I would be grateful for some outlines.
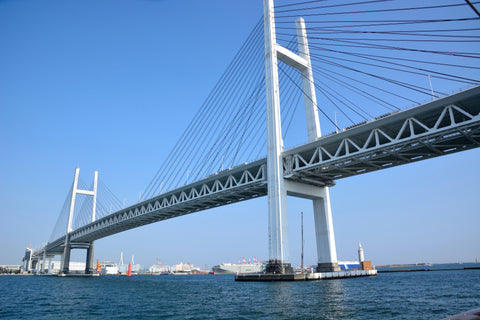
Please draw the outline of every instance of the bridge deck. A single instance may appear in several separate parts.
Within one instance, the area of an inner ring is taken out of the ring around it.
[[[351,176],[426,159],[478,147],[480,143],[480,86],[401,112],[397,112],[354,127],[337,134],[323,137],[313,142],[284,152],[285,177],[313,184],[331,184],[331,181]]]
[[[334,184],[334,180],[474,148],[480,146],[480,87],[475,87],[405,111],[393,113],[347,129],[340,133],[322,137],[315,141],[283,152],[285,178],[316,186],[330,186]],[[201,180],[141,202],[97,220],[70,233],[71,242],[88,242],[143,225],[211,208],[267,195],[266,158],[255,162],[241,165],[218,173]],[[62,253],[65,237],[61,237],[35,252],[39,254],[45,250],[49,253]]]

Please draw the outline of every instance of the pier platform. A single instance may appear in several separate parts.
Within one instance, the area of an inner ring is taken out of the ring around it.
[[[73,274],[57,274],[57,276],[62,277],[96,277],[100,275],[96,273],[92,274],[77,274],[71,273]]]
[[[273,281],[312,281],[317,280],[338,279],[359,277],[376,276],[377,274],[377,270],[353,270],[351,271],[327,272],[306,273],[302,274],[239,274],[235,276],[235,281],[266,281],[264,282]]]

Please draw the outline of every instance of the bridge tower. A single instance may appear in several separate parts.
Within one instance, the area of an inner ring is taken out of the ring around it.
[[[305,198],[313,201],[318,263],[317,272],[328,272],[340,270],[337,259],[328,186],[310,185],[284,179],[282,153],[283,149],[278,74],[278,59],[301,72],[308,136],[309,142],[317,140],[321,135],[312,70],[304,19],[300,18],[296,21],[298,48],[298,55],[276,43],[274,8],[273,0],[264,0],[265,65],[266,77],[267,143],[268,214],[269,218],[269,263],[267,267],[267,273],[289,273],[293,272],[289,261],[288,234],[287,195]]]
[[[79,168],[77,167],[75,171],[70,207],[66,231],[64,252],[61,259],[60,272],[64,274],[69,274],[70,253],[72,248],[78,248],[87,249],[85,273],[88,274],[92,274],[95,272],[93,255],[94,253],[94,245],[93,241],[89,243],[71,243],[70,238],[70,233],[72,230],[72,223],[75,206],[76,194],[82,194],[94,197],[93,198],[92,211],[92,222],[95,221],[96,215],[97,184],[98,178],[98,170],[94,174],[93,191],[77,189],[79,173]]]

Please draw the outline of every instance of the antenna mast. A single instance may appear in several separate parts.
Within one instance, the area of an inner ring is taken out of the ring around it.
[[[303,275],[304,271],[304,244],[303,227],[303,210],[301,213],[301,240],[302,244],[301,257],[301,272]]]

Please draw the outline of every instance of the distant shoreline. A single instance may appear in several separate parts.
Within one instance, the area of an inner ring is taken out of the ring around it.
[[[474,267],[454,268],[434,269],[431,268],[427,269],[411,269],[391,270],[385,270],[377,269],[377,272],[380,273],[385,273],[404,272],[417,272],[436,271],[450,271],[469,270],[476,270],[480,269],[480,265],[479,267]]]

